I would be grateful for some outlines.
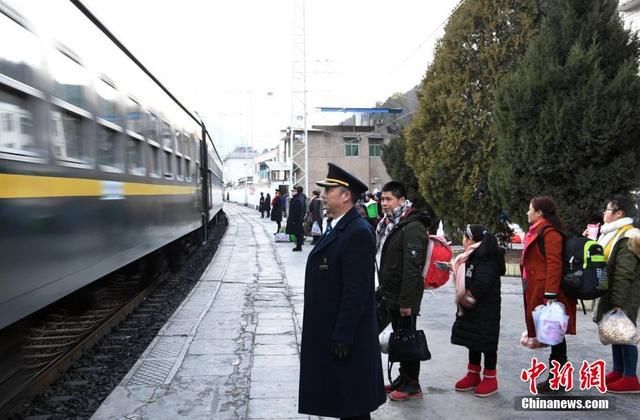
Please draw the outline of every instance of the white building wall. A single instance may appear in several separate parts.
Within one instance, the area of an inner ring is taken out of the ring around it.
[[[254,175],[253,174],[253,157],[248,159],[232,158],[225,159],[223,167],[225,183],[232,183],[233,185],[237,185],[239,179]]]

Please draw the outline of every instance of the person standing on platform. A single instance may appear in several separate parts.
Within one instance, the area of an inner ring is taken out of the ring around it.
[[[293,234],[296,238],[296,246],[291,250],[295,252],[302,251],[302,245],[304,242],[304,229],[303,224],[306,206],[305,199],[303,192],[303,187],[298,186],[293,188],[293,197],[290,202],[289,211],[289,215],[287,218],[286,233],[290,235]]]
[[[322,197],[329,219],[324,234],[309,255],[306,266],[304,297],[304,310],[300,358],[299,413],[304,414],[345,419],[370,419],[370,414],[386,401],[385,397],[375,309],[374,282],[375,239],[370,226],[353,207],[360,193],[366,191],[366,185],[340,167],[329,162],[328,174],[325,180],[316,183],[325,189]]]
[[[618,196],[610,200],[604,209],[603,218],[604,222],[598,242],[602,245],[607,261],[607,274],[608,290],[606,294],[600,298],[596,313],[595,320],[599,322],[606,313],[614,309],[621,310],[636,325],[640,303],[640,231],[632,225],[637,212],[635,205],[631,199],[623,196]],[[636,344],[612,344],[612,370],[606,374],[605,379],[608,391],[614,393],[640,393],[640,384],[637,377],[638,349]]]
[[[261,213],[261,218],[264,218],[265,206],[265,200],[264,193],[262,192],[260,192],[259,206],[259,210]]]
[[[494,235],[478,224],[468,224],[464,232],[462,241],[464,252],[458,256],[452,265],[452,278],[456,287],[456,302],[458,308],[452,330],[451,343],[468,348],[468,373],[455,384],[456,391],[473,391],[477,397],[488,397],[498,392],[498,383],[496,375],[497,351],[499,339],[501,307],[501,277],[505,272],[504,250],[500,248]],[[484,370],[481,378],[481,361],[484,353]]]
[[[322,201],[320,198],[320,190],[314,190],[310,201],[309,208],[309,213],[311,216],[311,221],[312,225],[317,222],[320,229],[320,232],[322,232],[323,224],[323,216],[322,207],[323,209]],[[312,245],[315,245],[319,240],[322,236],[313,236]]]
[[[265,197],[265,205],[266,217],[269,218],[270,218],[271,206],[271,197],[269,192],[268,191]]]
[[[566,335],[576,335],[576,299],[566,295],[560,286],[563,275],[563,238],[567,230],[558,212],[556,204],[550,197],[533,197],[530,203],[527,215],[530,227],[525,237],[523,250],[521,258],[521,271],[523,287],[525,320],[528,337],[537,337],[532,313],[538,305],[542,305],[556,300],[564,305],[566,313],[569,317]],[[549,358],[549,367],[554,359],[562,369],[567,362],[567,344],[565,338],[561,343],[551,346],[551,352]],[[539,394],[553,394],[563,390],[562,386],[557,390],[551,389],[550,373],[546,380],[536,385]]]
[[[407,328],[409,322],[415,330],[424,290],[424,278],[422,274],[428,246],[428,229],[431,223],[430,217],[424,212],[417,212],[410,201],[405,199],[406,195],[405,187],[399,182],[391,181],[383,186],[381,200],[384,216],[376,228],[377,250],[379,257],[379,272],[380,292],[390,313],[393,332],[403,327]],[[401,401],[423,397],[419,381],[420,361],[400,361],[400,376],[385,387],[385,392],[389,393],[389,398],[395,401]]]
[[[287,217],[287,195],[285,194],[281,194],[280,197],[280,210],[282,214],[282,217]]]
[[[279,190],[275,190],[275,195],[271,203],[272,211],[271,209],[271,214],[270,218],[277,223],[277,229],[276,233],[280,232],[281,226],[282,217],[281,204],[281,195]]]

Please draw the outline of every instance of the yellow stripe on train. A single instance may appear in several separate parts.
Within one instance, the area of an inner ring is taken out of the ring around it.
[[[9,174],[0,174],[0,199],[7,199],[57,197],[98,197],[106,199],[120,199],[126,196],[159,195],[186,195],[195,193],[197,189],[192,186],[163,185],[127,182],[109,181],[89,179]]]

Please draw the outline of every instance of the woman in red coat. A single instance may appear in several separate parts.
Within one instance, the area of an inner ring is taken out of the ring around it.
[[[569,318],[567,334],[576,335],[576,300],[567,296],[560,287],[563,274],[563,236],[567,230],[557,212],[557,208],[553,200],[548,197],[536,197],[531,200],[527,214],[530,227],[525,237],[525,246],[522,254],[521,267],[523,282],[525,320],[529,337],[535,337],[536,333],[532,316],[532,312],[537,306],[556,299],[564,305]],[[566,340],[559,344],[551,347],[548,369],[554,359],[562,366],[567,362]],[[552,393],[548,379],[537,386],[539,393]]]

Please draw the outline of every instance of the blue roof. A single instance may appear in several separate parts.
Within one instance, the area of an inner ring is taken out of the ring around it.
[[[337,107],[320,107],[320,112],[332,112],[355,113],[381,113],[398,114],[402,113],[402,108],[389,108],[381,107],[367,108],[363,108]]]

